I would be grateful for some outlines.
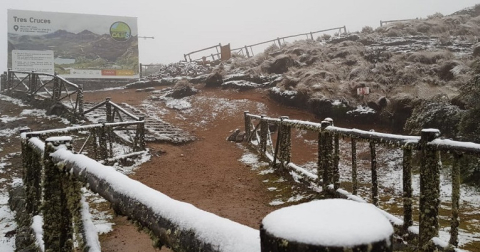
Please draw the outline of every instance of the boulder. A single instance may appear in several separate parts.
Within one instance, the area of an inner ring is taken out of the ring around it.
[[[176,99],[179,99],[196,94],[199,91],[191,86],[186,85],[184,86],[179,87],[174,88],[174,89],[171,94],[167,95],[169,96]]]
[[[223,78],[221,74],[217,72],[211,73],[213,74],[208,75],[205,81],[206,87],[220,87],[223,82]]]
[[[480,43],[476,43],[473,47],[473,54],[471,54],[475,57],[476,57],[480,56]]]
[[[432,100],[422,102],[417,106],[414,109],[411,116],[407,121],[405,125],[405,130],[411,134],[419,135],[421,130],[425,128],[434,128],[439,129],[443,136],[450,138],[455,138],[458,131],[458,126],[464,112],[459,107],[452,105],[446,97],[437,97]]]
[[[245,132],[242,132],[238,129],[236,129],[227,139],[227,141],[238,142],[243,142],[245,137]]]
[[[279,55],[273,59],[265,61],[262,65],[261,68],[268,73],[282,74],[288,71],[288,68],[294,65],[294,60],[288,55],[282,54],[280,55]]]

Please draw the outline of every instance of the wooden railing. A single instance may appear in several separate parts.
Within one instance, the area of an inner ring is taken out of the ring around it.
[[[255,55],[253,51],[253,47],[265,44],[273,44],[277,45],[278,43],[278,47],[281,47],[286,44],[286,43],[285,39],[297,37],[301,37],[305,36],[307,40],[308,39],[314,40],[313,34],[320,33],[328,31],[337,30],[339,30],[339,34],[342,30],[346,33],[346,26],[342,26],[344,27],[339,27],[321,30],[316,31],[312,32],[298,34],[281,37],[274,39],[257,43],[249,45],[244,46],[244,47],[235,48],[230,51],[233,53],[238,53],[247,57],[252,57]]]
[[[31,217],[42,216],[44,220],[42,230],[44,247],[43,251],[101,251],[96,231],[88,228],[90,221],[86,218],[83,198],[81,188],[85,187],[105,198],[117,214],[127,216],[150,235],[155,247],[167,246],[177,251],[217,251],[240,252],[247,251],[260,252],[260,239],[258,230],[240,224],[201,210],[187,203],[174,200],[155,190],[118,172],[113,168],[102,164],[84,155],[73,152],[72,137],[47,137],[43,143],[40,136],[46,137],[54,130],[46,132],[22,132],[22,153],[24,165],[24,187],[26,192],[27,210]],[[60,133],[72,132],[73,128],[54,131]],[[79,246],[76,250],[73,241]],[[81,131],[86,128],[74,128]]]
[[[418,20],[418,18],[416,19],[411,19],[395,20],[390,20],[384,21],[380,20],[380,27],[381,27],[385,24],[391,23],[402,22],[407,22],[415,20]]]
[[[9,94],[13,94],[15,93],[23,98],[39,100],[47,102],[46,106],[51,106],[60,103],[68,109],[73,118],[83,114],[83,91],[82,87],[67,80],[55,74],[33,72],[29,72],[9,70],[2,75],[2,87],[1,91]]]
[[[246,45],[242,47],[231,49],[231,53],[235,53],[243,55],[247,57],[254,57],[253,47],[266,44],[273,44],[277,45],[281,47],[286,44],[285,39],[304,36],[308,39],[314,40],[313,34],[321,33],[326,31],[339,30],[340,33],[343,29],[344,33],[346,33],[346,26],[342,26],[344,27],[339,27],[321,30],[316,31],[312,32],[298,34],[281,37],[274,39],[253,44],[249,45]],[[185,61],[197,61],[202,60],[202,57],[192,60],[191,55],[197,53],[208,50],[212,49],[216,49],[217,53],[213,53],[207,56],[212,58],[212,60],[219,60],[221,55],[220,51],[222,46],[219,44],[213,46],[191,52],[184,55]]]
[[[192,60],[191,57],[192,54],[195,54],[204,51],[212,49],[216,49],[217,53],[209,55],[207,56],[212,57],[212,60],[217,60],[221,58],[221,53],[220,51],[222,46],[220,42],[218,45],[216,45],[198,50],[190,52],[186,54],[184,54],[184,58],[186,62],[189,61],[191,62],[194,61],[198,61],[202,59],[202,57]],[[218,58],[215,58],[216,57]],[[188,60],[187,59],[188,57]]]
[[[388,134],[360,130],[335,127],[332,120],[328,118],[320,123],[315,123],[288,119],[288,117],[272,118],[266,116],[254,115],[244,112],[246,141],[253,146],[276,167],[282,170],[294,171],[302,176],[305,181],[322,188],[324,193],[328,195],[362,201],[364,200],[357,196],[358,191],[357,168],[357,141],[365,141],[369,143],[370,152],[371,188],[371,195],[370,202],[378,206],[379,202],[376,150],[378,146],[394,147],[403,150],[403,220],[384,212],[396,228],[397,233],[402,237],[406,235],[414,236],[418,240],[417,247],[423,251],[433,251],[434,244],[438,246],[439,223],[440,183],[440,153],[445,154],[449,153],[453,154],[453,163],[451,172],[452,188],[451,200],[452,204],[450,217],[451,221],[449,245],[443,249],[449,249],[458,246],[460,188],[460,159],[464,155],[480,156],[480,144],[440,139],[438,129],[423,129],[421,136],[411,136]],[[316,173],[307,170],[291,162],[291,128],[316,132],[318,133],[318,156]],[[339,138],[351,140],[351,175],[352,193],[340,188],[340,178],[339,165],[340,155]],[[413,225],[413,221],[412,156],[415,151],[421,158],[420,167],[419,230],[417,235]],[[278,133],[275,143],[272,139],[269,125],[273,124],[278,126]]]

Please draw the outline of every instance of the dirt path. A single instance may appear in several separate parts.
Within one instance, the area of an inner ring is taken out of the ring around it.
[[[260,176],[244,164],[239,161],[244,151],[240,146],[226,140],[231,131],[237,128],[243,129],[243,111],[248,110],[253,113],[263,113],[273,116],[288,115],[293,118],[315,120],[312,115],[288,108],[281,107],[269,100],[264,93],[256,91],[238,92],[230,90],[210,89],[201,89],[201,93],[190,99],[193,108],[188,111],[179,111],[171,110],[162,112],[162,119],[184,129],[195,135],[197,140],[186,145],[154,144],[148,145],[154,155],[150,161],[141,166],[131,177],[175,199],[190,203],[199,208],[257,229],[261,220],[264,216],[279,207],[269,205],[273,198],[272,193],[268,191]],[[106,251],[154,251],[147,235],[140,233],[126,221],[122,218],[117,218],[115,230],[102,238],[102,248]],[[131,90],[115,90],[115,91],[88,93],[84,97],[88,101],[102,101],[108,96],[116,103],[126,102],[131,105],[140,106],[149,97],[148,93]],[[162,104],[158,103],[160,112]]]

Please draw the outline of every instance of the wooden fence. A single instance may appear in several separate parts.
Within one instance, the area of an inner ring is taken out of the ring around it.
[[[101,251],[96,234],[96,230],[86,228],[84,210],[81,206],[82,200],[81,188],[85,187],[105,198],[117,214],[127,216],[151,236],[155,247],[167,246],[177,251],[204,251],[208,252],[219,251],[240,252],[245,251],[260,252],[260,239],[258,230],[242,225],[196,208],[189,204],[171,199],[167,196],[123,175],[111,167],[105,166],[86,156],[73,151],[72,137],[46,137],[55,131],[22,133],[22,153],[24,165],[24,180],[28,213],[32,218],[37,215],[43,216],[43,237],[44,251]],[[66,133],[76,130],[84,131],[85,127],[78,127],[73,129],[56,130],[55,133]],[[78,244],[78,249],[74,249],[74,243]],[[40,139],[46,136],[45,143]],[[94,125],[98,129],[102,126]]]
[[[231,49],[232,53],[237,53],[243,55],[247,57],[252,57],[254,56],[253,47],[265,44],[272,44],[277,45],[278,43],[278,47],[281,47],[286,44],[286,43],[285,39],[297,37],[301,37],[305,36],[306,39],[309,39],[314,40],[313,34],[321,33],[323,32],[335,30],[339,30],[339,34],[342,30],[346,33],[346,26],[342,26],[344,27],[339,27],[321,30],[316,31],[312,32],[298,34],[281,37],[274,39],[257,43],[249,45],[242,47]]]
[[[298,34],[281,37],[274,39],[253,44],[249,45],[245,45],[244,47],[235,48],[230,50],[231,53],[235,53],[243,55],[247,57],[254,57],[253,47],[266,44],[273,44],[277,45],[281,47],[286,44],[285,39],[297,37],[301,37],[305,36],[307,40],[308,39],[314,40],[313,34],[321,33],[326,31],[339,30],[340,33],[343,29],[344,33],[346,33],[346,26],[342,26],[344,27],[339,27],[321,30],[316,31],[312,32]],[[207,57],[212,57],[212,60],[219,60],[221,57],[221,51],[222,45],[218,44],[213,46],[191,52],[183,55],[186,62],[198,61],[202,60],[202,57],[192,60],[191,55],[197,53],[208,50],[212,49],[216,49],[217,53],[213,53]]]
[[[67,108],[72,117],[77,117],[83,115],[83,91],[82,87],[67,80],[55,74],[32,72],[26,72],[9,70],[2,75],[2,92],[13,95],[15,94],[20,96],[21,98],[42,101],[47,103],[43,105],[50,107],[60,103]]]
[[[380,27],[381,27],[385,24],[391,23],[402,22],[407,22],[415,20],[418,20],[418,18],[416,19],[411,19],[395,20],[390,20],[384,21],[380,20]]]
[[[322,187],[324,192],[333,196],[354,199],[362,199],[357,196],[358,191],[357,168],[357,141],[364,141],[369,143],[371,172],[371,201],[375,206],[379,204],[376,148],[380,145],[399,148],[403,151],[403,220],[397,218],[390,214],[384,212],[394,225],[400,237],[406,235],[414,236],[418,241],[417,245],[420,250],[433,251],[434,240],[438,239],[439,231],[440,175],[440,153],[452,153],[454,160],[451,173],[452,187],[451,200],[452,204],[450,217],[451,221],[449,245],[449,249],[458,245],[460,186],[460,159],[465,155],[480,156],[480,144],[470,143],[440,139],[438,129],[426,129],[422,130],[421,136],[409,136],[389,134],[335,127],[332,120],[328,118],[320,123],[315,123],[288,119],[288,117],[273,118],[251,114],[244,112],[246,139],[253,146],[265,157],[269,159],[273,166],[282,169],[292,170],[302,175],[303,179]],[[291,128],[316,132],[318,133],[318,151],[317,172],[313,173],[291,162]],[[351,143],[351,174],[352,194],[340,188],[339,157],[339,138],[348,138]],[[420,174],[419,227],[418,238],[412,228],[413,224],[412,156],[414,151],[421,157]],[[275,144],[271,136],[269,125],[278,125],[278,132]]]

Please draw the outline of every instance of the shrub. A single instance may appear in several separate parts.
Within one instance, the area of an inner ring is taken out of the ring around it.
[[[408,56],[407,61],[414,62],[416,62],[424,64],[435,64],[443,60],[447,60],[453,58],[453,54],[451,52],[447,51],[432,52],[424,51],[418,51],[420,52],[415,52]]]
[[[372,31],[374,31],[372,27],[368,26],[366,26],[362,28],[361,33],[364,34],[369,34],[374,32]]]

